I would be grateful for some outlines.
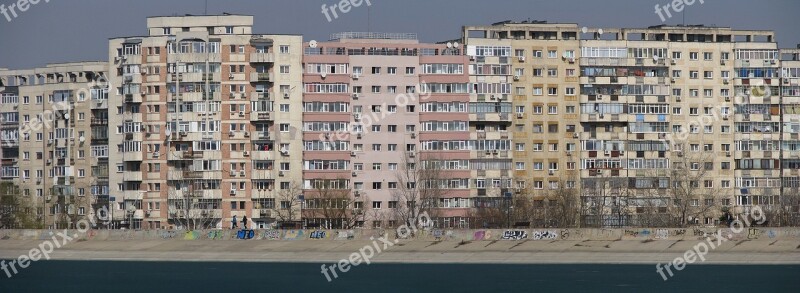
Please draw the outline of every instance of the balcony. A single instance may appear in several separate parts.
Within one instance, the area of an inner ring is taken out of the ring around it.
[[[272,82],[274,79],[273,73],[262,73],[254,72],[256,73],[251,73],[250,78],[250,82],[256,83],[257,82]]]
[[[274,54],[272,53],[251,53],[250,56],[250,63],[274,63]]]
[[[99,126],[108,125],[108,119],[96,118],[92,118],[91,121],[91,126]]]
[[[250,121],[267,121],[275,119],[274,118],[272,114],[271,116],[271,112],[259,111],[261,112],[251,112],[251,117]]]
[[[108,100],[98,100],[92,99],[90,102],[91,109],[108,109]]]
[[[126,181],[142,181],[143,178],[142,173],[141,171],[125,171],[123,174],[123,180]]]
[[[267,92],[251,92],[251,100],[269,100],[270,98],[270,94]]]

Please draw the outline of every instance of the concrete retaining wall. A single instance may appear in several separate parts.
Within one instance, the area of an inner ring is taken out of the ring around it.
[[[437,241],[509,241],[522,240],[543,241],[564,240],[583,241],[587,240],[608,241],[625,240],[652,241],[667,240],[699,240],[721,231],[723,236],[733,240],[775,239],[800,239],[800,228],[744,228],[740,231],[734,231],[728,228],[688,228],[684,229],[662,228],[633,228],[629,229],[515,229],[459,230],[435,229],[417,231],[413,238],[418,240]],[[68,230],[67,235],[82,241],[131,240],[181,240],[185,241],[214,240],[238,240],[236,230],[215,230],[180,231],[172,230],[91,230],[81,233],[76,230]],[[367,240],[384,236],[390,239],[398,238],[395,230],[377,230],[355,229],[353,230],[255,230],[255,237],[251,240],[326,241]],[[54,238],[65,230],[0,230],[0,241],[5,240],[45,240]]]

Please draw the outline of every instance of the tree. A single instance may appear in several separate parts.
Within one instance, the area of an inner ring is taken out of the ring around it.
[[[35,210],[33,202],[29,197],[23,196],[21,191],[18,186],[10,182],[2,182],[0,185],[0,229],[41,229],[43,225],[40,217],[35,216]]]
[[[566,175],[566,178],[572,178],[572,180],[562,180],[558,182],[558,186],[554,189],[550,189],[547,195],[548,204],[545,210],[550,216],[554,227],[560,227],[564,228],[573,227],[580,227],[580,206],[581,204],[579,190],[573,185],[577,182],[576,177],[576,172],[569,171]]]
[[[581,206],[580,213],[582,218],[581,222],[584,227],[619,227],[627,225],[629,218],[629,205],[628,201],[629,191],[628,186],[629,182],[627,177],[617,177],[605,176],[608,175],[604,173],[598,176],[583,179],[581,193]],[[589,172],[598,172],[593,170],[589,170]]]
[[[422,155],[413,151],[408,151],[403,155],[401,163],[396,173],[397,189],[393,189],[391,195],[397,206],[392,217],[400,223],[411,227],[420,216],[425,213],[432,219],[437,219],[439,214],[437,209],[439,202],[447,193],[450,183],[442,167],[442,162],[439,158],[432,155],[424,155],[421,161],[416,158]]]
[[[685,147],[680,147],[676,153],[678,158],[674,158],[669,178],[671,186],[669,194],[673,202],[669,209],[673,227],[686,227],[692,220],[717,216],[722,199],[729,196],[726,191],[713,184],[714,180],[713,159],[712,154],[700,152],[687,152]]]
[[[288,188],[282,189],[277,193],[276,198],[277,201],[273,208],[273,215],[280,223],[296,222],[301,220],[301,208],[302,203],[301,198],[304,195],[302,187],[298,182],[291,182]]]
[[[342,179],[324,180],[317,184],[307,198],[303,212],[303,216],[309,221],[328,229],[350,229],[357,226],[364,218],[363,206],[369,201],[367,197],[363,197],[357,198],[353,196],[349,187],[343,184],[346,180]]]

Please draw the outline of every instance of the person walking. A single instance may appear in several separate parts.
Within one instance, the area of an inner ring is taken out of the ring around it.
[[[248,229],[247,226],[248,228],[247,224],[248,220],[246,215],[244,215],[242,220],[243,226],[242,228],[244,229]]]
[[[232,228],[230,229],[234,229],[239,228],[237,227],[238,223],[236,216],[235,214],[232,219]]]

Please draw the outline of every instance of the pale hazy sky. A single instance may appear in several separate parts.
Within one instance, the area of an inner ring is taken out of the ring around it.
[[[321,11],[322,4],[333,5],[339,0],[208,0],[208,14],[227,13],[255,15],[254,33],[304,34],[306,40],[327,40],[331,33],[346,31],[407,32],[418,33],[421,41],[439,41],[459,38],[462,25],[481,25],[506,20],[539,20],[574,23],[590,27],[645,27],[662,23],[653,6],[671,3],[671,0],[371,0],[372,5],[357,7],[329,23]],[[146,16],[196,14],[204,14],[205,0],[57,0],[41,1],[9,23],[0,13],[0,67],[15,68],[26,68],[58,62],[105,60],[107,40],[112,37],[146,35]],[[725,26],[741,29],[756,29],[775,30],[781,47],[795,48],[800,41],[800,0],[704,0],[704,5],[697,0],[684,10],[686,23]],[[676,15],[665,24],[678,24],[683,22],[683,15]],[[0,0],[7,7],[16,0]]]

